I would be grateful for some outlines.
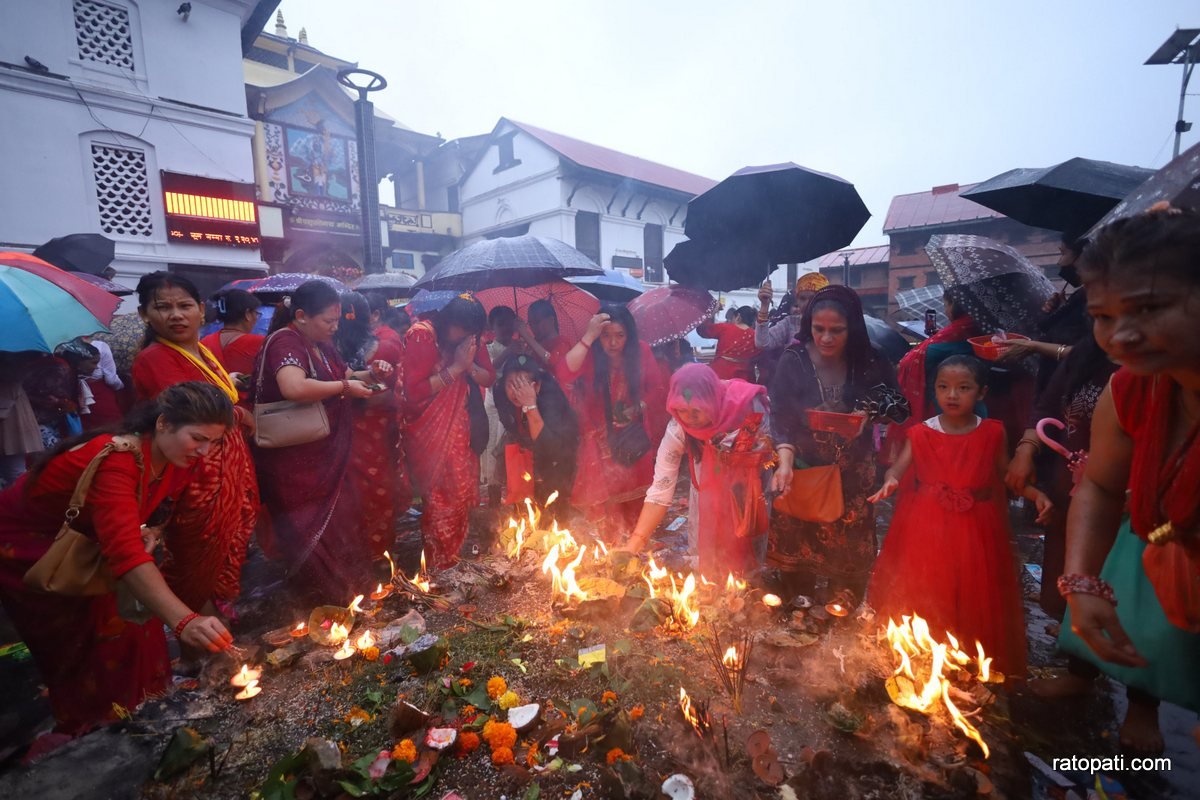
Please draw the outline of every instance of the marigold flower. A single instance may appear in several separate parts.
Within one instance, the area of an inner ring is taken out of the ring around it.
[[[472,680],[468,678],[461,678],[458,682],[459,686],[465,688],[470,688],[473,684]]]
[[[467,703],[460,711],[461,716],[465,718],[469,718],[477,715],[478,711],[475,706]]]
[[[504,678],[499,676],[494,676],[487,681],[487,691],[488,695],[491,699],[495,700],[507,692],[507,684]]]
[[[632,760],[633,757],[627,754],[620,748],[613,748],[607,752],[606,757],[607,764],[611,765],[619,761],[625,761]]]
[[[482,734],[483,739],[488,742],[489,746],[494,750],[501,748],[510,748],[515,745],[517,738],[516,732],[511,724],[503,722],[489,721],[484,727]]]
[[[392,751],[392,759],[397,760],[404,761],[411,764],[417,760],[417,752],[414,742],[410,739],[404,739],[397,744]]]
[[[465,755],[475,751],[480,745],[481,740],[479,735],[470,731],[464,731],[459,733],[457,741],[457,749],[460,754]]]
[[[501,747],[493,750],[491,758],[493,765],[500,766],[514,764],[514,755],[511,747]]]
[[[645,711],[644,705],[639,704],[630,709],[629,713],[631,721],[635,721],[639,719],[644,715]]]
[[[375,646],[372,646],[365,648],[360,651],[363,657],[368,661],[373,662],[378,660],[380,653],[379,648]]]
[[[521,704],[521,701],[518,695],[511,690],[506,692],[495,700],[502,710],[507,710]]]
[[[601,703],[604,704],[613,703],[617,702],[617,697],[616,693],[610,690],[608,690],[603,692],[601,699]]]
[[[527,766],[531,768],[540,763],[538,747],[537,743],[534,742],[530,744],[526,759]]]

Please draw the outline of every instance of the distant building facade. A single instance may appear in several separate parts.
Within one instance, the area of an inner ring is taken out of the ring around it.
[[[889,301],[889,264],[890,248],[888,244],[868,247],[847,249],[828,254],[815,261],[814,266],[833,284],[848,285],[860,296],[866,313],[883,319],[887,318]]]
[[[465,245],[482,239],[528,234],[547,236],[571,244],[605,268],[623,270],[651,285],[667,282],[662,260],[674,245],[683,240],[688,200],[716,184],[709,179],[503,117],[476,153],[458,188]]]
[[[146,272],[167,268],[207,285],[264,273],[259,226],[254,207],[253,122],[247,118],[241,68],[243,46],[268,19],[279,3],[248,0],[193,0],[186,15],[178,4],[143,0],[8,0],[3,9],[4,36],[0,38],[0,147],[5,156],[0,163],[0,248],[30,250],[52,237],[73,233],[100,233],[116,242],[116,280],[132,286]]]

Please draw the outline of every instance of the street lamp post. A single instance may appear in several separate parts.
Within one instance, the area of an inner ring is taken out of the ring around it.
[[[358,156],[358,170],[363,238],[363,268],[365,273],[376,273],[384,271],[376,163],[374,117],[373,104],[368,98],[368,93],[386,88],[388,82],[379,74],[365,69],[349,68],[338,72],[337,79],[341,84],[357,92],[359,98],[354,101]],[[354,76],[364,76],[368,82],[360,84],[354,81]]]
[[[1178,64],[1183,66],[1183,72],[1175,131],[1173,158],[1180,154],[1182,134],[1191,130],[1192,124],[1183,119],[1187,89],[1193,69],[1200,58],[1200,29],[1178,29],[1146,60],[1145,65],[1155,65]]]
[[[850,287],[850,259],[847,253],[842,253],[843,261],[843,285]]]

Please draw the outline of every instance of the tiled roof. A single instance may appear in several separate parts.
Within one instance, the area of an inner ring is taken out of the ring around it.
[[[850,266],[856,266],[872,264],[886,264],[889,260],[890,245],[885,244],[874,246],[842,250],[823,256],[817,260],[816,265],[818,269],[833,267],[840,267],[844,264],[843,255],[850,255]]]
[[[716,185],[716,181],[678,169],[660,164],[510,119],[510,123],[579,166],[670,189],[690,195],[697,195]]]
[[[1002,218],[1003,215],[970,200],[960,197],[961,192],[968,190],[979,184],[936,186],[930,191],[895,196],[891,203],[883,229],[885,234],[912,229],[918,229],[965,221]]]

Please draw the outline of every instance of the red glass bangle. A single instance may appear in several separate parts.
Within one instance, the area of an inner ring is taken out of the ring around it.
[[[173,629],[176,639],[181,640],[182,638],[182,633],[186,626],[199,617],[200,617],[200,613],[192,612],[182,618]]]
[[[1096,596],[1116,606],[1117,600],[1112,586],[1098,576],[1075,574],[1066,574],[1059,577],[1057,581],[1057,587],[1060,594],[1064,597],[1076,593]]]

